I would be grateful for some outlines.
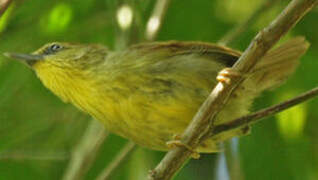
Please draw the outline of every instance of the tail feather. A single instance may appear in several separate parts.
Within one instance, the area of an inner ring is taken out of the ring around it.
[[[268,52],[256,66],[248,79],[243,83],[245,87],[256,89],[259,93],[264,90],[273,88],[279,85],[283,82],[294,72],[297,67],[299,63],[299,59],[307,50],[310,44],[306,41],[304,37],[297,37],[290,40],[277,48],[272,50]]]
[[[248,113],[248,108],[251,104],[253,99],[260,93],[264,90],[268,89],[273,88],[279,85],[285,80],[294,72],[297,67],[299,63],[299,59],[307,50],[310,44],[302,37],[297,37],[285,43],[277,48],[270,51],[262,58],[251,73],[243,83],[237,89],[234,93],[236,93],[236,96],[232,96],[228,103],[225,107],[223,111],[220,112],[215,124],[221,124],[227,121],[224,120],[232,120]],[[199,151],[206,152],[213,152],[220,151],[220,146],[217,144],[235,136],[239,136],[247,134],[249,131],[249,125],[242,127],[224,132],[212,138],[207,140],[201,147],[200,145]]]

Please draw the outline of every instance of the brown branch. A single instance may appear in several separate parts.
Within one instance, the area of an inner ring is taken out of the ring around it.
[[[236,119],[229,122],[225,124],[215,126],[211,132],[210,136],[208,137],[215,136],[231,129],[233,129],[244,126],[244,125],[253,124],[261,120],[261,118],[267,117],[276,114],[293,106],[297,105],[306,101],[318,95],[318,87],[315,88],[300,95],[296,97],[281,103],[261,110],[245,116]]]
[[[3,4],[0,4],[0,19],[13,1],[11,0],[7,0],[1,3]]]
[[[224,35],[218,42],[218,44],[226,46],[227,45],[234,41],[234,40],[238,38],[238,36],[245,32],[248,28],[250,26],[266,11],[270,9],[276,3],[280,1],[278,0],[267,0],[247,19],[242,23],[237,26]]]
[[[136,145],[132,142],[128,142],[125,146],[117,155],[114,159],[102,172],[96,179],[97,180],[105,180],[110,179],[113,173],[116,169],[122,165],[131,153],[136,147]]]
[[[279,0],[267,0],[262,4],[244,21],[226,33],[218,42],[218,44],[225,46],[232,43],[239,38],[239,36],[245,32],[251,25],[255,23],[260,16],[265,12],[272,8],[275,4],[276,4],[281,1]],[[231,151],[231,141],[226,141],[225,144],[226,147],[224,153],[225,158],[228,169],[229,176],[237,179],[244,179],[242,178],[243,176],[241,170],[240,172],[239,160],[239,156],[235,155],[233,151]]]
[[[231,83],[228,84],[224,83],[218,83],[210,95],[202,105],[190,124],[181,136],[181,142],[186,146],[180,146],[170,150],[158,165],[150,174],[149,179],[154,180],[167,180],[172,178],[174,174],[178,171],[191,154],[186,147],[191,147],[194,149],[198,146],[202,139],[211,129],[216,116],[226,103],[232,92],[244,79],[244,75],[250,72],[257,62],[285,33],[289,30],[309,11],[317,4],[318,0],[292,0],[289,4],[279,16],[266,28],[259,32],[234,66],[233,65],[233,70],[240,72],[243,76],[234,78],[231,79]]]

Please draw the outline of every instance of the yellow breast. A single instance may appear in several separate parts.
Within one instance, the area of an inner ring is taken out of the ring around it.
[[[111,97],[112,94],[107,94],[106,89],[100,90],[96,84],[96,76],[95,80],[85,73],[85,72],[74,69],[69,69],[61,68],[57,66],[47,63],[38,62],[33,67],[37,75],[44,85],[65,102],[70,102],[83,111],[91,115],[95,118],[101,121],[106,125],[109,130],[116,131],[120,126],[116,122],[119,111],[115,106],[114,98]]]

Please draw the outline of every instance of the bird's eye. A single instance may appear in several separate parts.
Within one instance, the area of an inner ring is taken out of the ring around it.
[[[51,45],[50,49],[54,52],[62,48],[63,47],[57,44],[52,44],[54,45]]]
[[[53,54],[62,49],[63,47],[61,45],[57,44],[53,44],[44,49],[43,54],[48,55]]]

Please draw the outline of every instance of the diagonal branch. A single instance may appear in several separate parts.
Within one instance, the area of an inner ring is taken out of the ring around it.
[[[0,19],[2,16],[8,8],[13,1],[14,0],[6,0],[0,4]]]
[[[253,124],[261,120],[261,118],[270,116],[278,113],[291,107],[304,102],[316,96],[318,96],[318,87],[315,88],[287,101],[281,103],[261,110],[245,116],[236,119],[229,122],[225,124],[215,126],[208,137],[215,136],[223,132],[250,124]]]
[[[254,24],[262,14],[272,8],[276,4],[281,1],[279,0],[267,0],[261,4],[259,8],[258,8],[244,21],[226,33],[218,42],[218,44],[225,46],[232,43],[239,38],[239,36],[245,32],[249,27],[250,26]],[[229,176],[238,179],[242,179],[243,176],[239,166],[240,162],[239,161],[239,157],[234,154],[230,147],[231,147],[230,141],[226,142],[225,141],[225,146],[229,146],[229,147],[225,149],[224,153],[228,170]]]
[[[151,16],[150,17],[147,23],[145,35],[146,40],[151,41],[155,39],[159,31],[162,24],[163,19],[167,10],[170,0],[157,0],[157,1]]]
[[[96,179],[97,180],[105,180],[110,179],[110,178],[115,171],[128,157],[128,155],[130,155],[136,147],[136,146],[132,141],[128,142],[116,156],[114,159],[103,171]]]
[[[248,27],[252,24],[266,11],[272,7],[276,3],[280,1],[278,0],[267,0],[247,19],[242,23],[237,26],[225,34],[218,42],[218,44],[226,46],[227,45],[234,41],[234,40],[238,38],[239,34],[240,35],[247,30]]]
[[[218,83],[210,95],[202,105],[190,124],[182,135],[181,138],[181,142],[186,145],[178,147],[169,151],[163,159],[151,173],[148,179],[155,180],[167,180],[172,178],[174,174],[178,171],[191,154],[186,146],[191,147],[194,149],[199,145],[202,138],[206,134],[213,128],[213,123],[216,116],[221,110],[226,103],[232,92],[244,79],[244,75],[250,72],[255,65],[276,42],[289,30],[307,13],[317,4],[318,0],[292,0],[289,4],[279,16],[267,27],[257,34],[251,43],[233,67],[233,70],[240,72],[243,76],[232,78],[230,83]]]

